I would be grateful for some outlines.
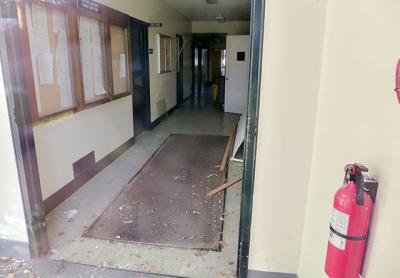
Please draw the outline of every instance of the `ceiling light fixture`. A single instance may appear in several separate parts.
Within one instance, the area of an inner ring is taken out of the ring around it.
[[[220,21],[225,20],[225,17],[220,13],[218,13],[217,17],[216,15],[216,20]]]

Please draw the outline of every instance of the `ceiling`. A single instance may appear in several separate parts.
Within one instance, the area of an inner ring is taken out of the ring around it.
[[[163,0],[174,8],[188,19],[194,21],[207,21],[216,20],[216,18],[219,13],[223,15],[226,20],[250,20],[250,0]],[[207,2],[215,2],[218,4],[207,4]]]

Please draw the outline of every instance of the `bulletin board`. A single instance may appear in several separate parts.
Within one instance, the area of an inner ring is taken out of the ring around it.
[[[71,109],[75,107],[72,88],[69,53],[67,37],[66,16],[64,11],[50,8],[39,4],[27,3],[25,7],[26,18],[30,49],[35,92],[38,115],[40,117]]]
[[[114,91],[114,95],[122,94],[130,91],[129,57],[128,48],[128,29],[117,25],[110,25],[111,54],[112,62],[113,87]]]

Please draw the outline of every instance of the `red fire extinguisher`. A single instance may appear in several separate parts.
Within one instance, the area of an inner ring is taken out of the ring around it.
[[[378,185],[377,181],[368,177],[362,172],[368,172],[368,168],[361,164],[350,164],[345,166],[345,173],[344,184],[335,194],[333,211],[330,224],[330,233],[325,264],[325,271],[329,278],[359,278],[361,275],[362,266],[369,229],[372,211],[376,196]]]

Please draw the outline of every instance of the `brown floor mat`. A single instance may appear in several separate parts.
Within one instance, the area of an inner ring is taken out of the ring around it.
[[[185,248],[219,250],[219,242],[221,238],[223,225],[224,193],[217,194],[211,198],[206,197],[207,192],[223,183],[225,173],[218,173],[218,166],[221,162],[228,139],[224,136],[202,135],[170,135],[143,168],[86,232],[83,236],[101,239],[144,243]]]

